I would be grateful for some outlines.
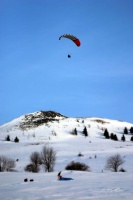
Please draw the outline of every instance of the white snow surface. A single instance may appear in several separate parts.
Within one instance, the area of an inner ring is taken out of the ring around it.
[[[133,200],[133,142],[130,142],[131,134],[125,135],[127,141],[123,142],[121,140],[125,126],[129,130],[133,125],[133,124],[116,120],[112,120],[93,117],[87,118],[68,118],[58,117],[58,121],[48,122],[36,127],[24,130],[20,129],[20,125],[24,120],[24,115],[18,118],[1,126],[0,127],[0,154],[16,160],[15,172],[0,172],[0,199],[5,200],[62,200],[67,200],[71,199],[78,200],[94,199],[99,200],[121,200],[122,198],[125,200]],[[30,154],[36,151],[40,153],[44,146],[52,147],[56,152],[56,163],[54,168],[54,172],[46,173],[42,167],[40,173],[29,173],[24,171],[25,166],[30,163]],[[126,162],[122,166],[126,171],[125,173],[121,172],[114,172],[106,171],[105,168],[106,161],[109,156],[117,154],[118,152]],[[91,170],[90,172],[70,171],[65,170],[66,165],[72,161],[76,161],[84,163],[90,166]],[[103,138],[103,133],[105,128],[107,128],[109,133],[115,133],[120,141],[111,141],[113,140]],[[70,181],[57,181],[57,173],[62,170],[62,177],[70,177],[74,179]],[[86,126],[88,133],[88,137],[84,137],[82,134],[83,128]],[[78,135],[74,137],[71,133],[74,128],[77,128]],[[6,135],[10,135],[11,142],[5,141]],[[14,139],[17,135],[19,139],[19,143],[14,143]],[[28,182],[24,182],[24,178],[28,178]],[[83,153],[83,156],[79,157],[79,153]],[[30,178],[35,181],[30,182]]]

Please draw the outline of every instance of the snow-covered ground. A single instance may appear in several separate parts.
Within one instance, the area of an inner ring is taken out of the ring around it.
[[[24,199],[31,200],[67,200],[71,199],[82,200],[90,199],[101,200],[119,200],[123,199],[132,200],[133,196],[133,190],[132,186],[133,178],[133,173],[109,173],[77,172],[64,172],[63,174],[68,177],[69,175],[75,179],[72,181],[57,181],[56,178],[57,173],[40,173],[36,174],[28,173],[21,173],[14,172],[4,173],[6,172],[0,174],[0,195],[1,199],[6,200],[26,200]],[[34,179],[34,182],[23,182],[24,178]]]
[[[131,134],[126,135],[126,141],[122,143],[121,138],[124,128],[130,129],[133,125],[133,124],[116,120],[103,119],[99,118],[68,118],[58,117],[59,121],[49,122],[30,129],[22,130],[19,127],[20,123],[24,121],[24,116],[21,117],[14,120],[1,126],[0,127],[0,155],[7,156],[16,160],[16,167],[15,168],[16,172],[0,172],[0,198],[4,200],[21,200],[25,199],[30,200],[61,199],[66,200],[71,199],[82,200],[86,199],[109,200],[118,200],[123,198],[125,200],[133,200],[133,142],[130,142]],[[45,173],[43,169],[38,173],[28,173],[24,171],[24,167],[30,162],[30,154],[36,151],[40,152],[45,145],[52,147],[56,152],[57,157],[54,172],[50,173]],[[125,161],[122,167],[127,171],[125,172],[110,172],[105,170],[106,161],[109,156],[117,153],[119,153]],[[78,161],[86,164],[90,166],[92,172],[65,171],[65,166],[72,161]],[[109,139],[104,139],[103,132],[106,127],[110,133],[117,134],[119,141],[113,141]],[[75,180],[69,181],[57,181],[57,173],[61,170],[64,177],[70,177]],[[82,134],[83,129],[86,126],[89,136],[85,138]],[[78,135],[74,137],[71,133],[74,128],[77,128]],[[10,135],[11,141],[9,142],[5,141],[6,135]],[[13,141],[16,136],[19,138],[19,143],[14,143]],[[29,182],[24,182],[24,178],[28,178]],[[79,157],[79,153],[83,153],[83,156]],[[34,179],[34,181],[30,183],[30,179]]]

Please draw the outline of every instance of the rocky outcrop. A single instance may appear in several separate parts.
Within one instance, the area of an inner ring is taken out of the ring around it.
[[[41,111],[39,112],[33,113],[25,115],[23,121],[20,125],[20,128],[23,129],[32,128],[37,127],[45,123],[56,121],[58,121],[62,119],[67,118],[67,117],[59,113],[52,111]]]

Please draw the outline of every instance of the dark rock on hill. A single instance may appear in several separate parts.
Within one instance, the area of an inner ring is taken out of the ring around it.
[[[30,114],[25,115],[23,121],[20,125],[20,128],[23,129],[28,129],[26,128],[30,129],[29,128],[37,127],[45,123],[56,121],[59,121],[61,119],[67,118],[67,117],[57,112],[51,111],[41,111],[39,112],[38,112]]]

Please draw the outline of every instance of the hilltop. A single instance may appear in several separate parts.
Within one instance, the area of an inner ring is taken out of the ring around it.
[[[20,116],[20,117],[13,120],[0,126],[0,136],[3,140],[6,135],[6,134],[10,134],[11,136],[15,136],[15,135],[23,140],[24,140],[26,136],[31,137],[34,135],[35,140],[41,140],[43,141],[49,138],[54,139],[52,140],[64,138],[63,139],[70,137],[72,132],[76,127],[78,135],[79,136],[83,135],[82,134],[83,128],[86,127],[88,131],[89,137],[98,137],[102,136],[105,129],[107,129],[111,133],[115,133],[120,138],[123,133],[124,128],[127,127],[128,131],[133,125],[133,124],[127,122],[123,122],[118,120],[112,120],[103,118],[91,117],[80,117],[72,118],[64,115],[57,112],[51,111],[39,111],[37,112],[31,113]]]

